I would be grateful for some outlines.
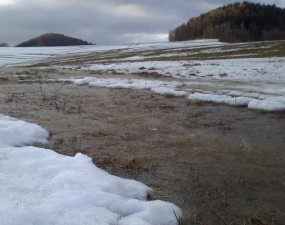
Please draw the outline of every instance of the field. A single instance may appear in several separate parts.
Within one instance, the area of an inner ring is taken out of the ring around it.
[[[171,202],[181,208],[184,218],[178,224],[285,224],[285,131],[285,41],[235,44],[227,44],[206,40],[192,42],[106,46],[95,46],[62,48],[6,49],[1,53],[0,84],[0,113],[37,124],[50,132],[50,143],[43,146],[64,155],[73,156],[79,152],[88,155],[97,166],[117,176],[141,181],[154,190],[149,200],[161,200]]]

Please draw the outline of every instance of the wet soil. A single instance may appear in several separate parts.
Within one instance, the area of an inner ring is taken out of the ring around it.
[[[182,224],[285,224],[285,113],[266,113],[216,104],[192,103],[183,98],[166,97],[154,94],[147,90],[114,89],[83,86],[77,86],[71,83],[47,82],[47,78],[82,77],[90,75],[84,72],[64,70],[43,70],[36,68],[0,68],[0,113],[38,124],[50,132],[50,143],[44,147],[52,149],[61,154],[73,156],[79,151],[91,157],[95,165],[115,175],[140,181],[153,188],[152,200],[157,199],[174,203],[182,209],[184,216]]]

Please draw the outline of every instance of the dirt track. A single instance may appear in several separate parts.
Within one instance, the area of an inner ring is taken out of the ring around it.
[[[71,155],[81,152],[90,156],[96,165],[118,176],[139,180],[153,188],[152,199],[158,199],[172,202],[182,208],[186,224],[221,224],[222,220],[227,224],[260,224],[259,220],[265,224],[285,224],[285,117],[285,113],[271,114],[253,111],[247,109],[214,104],[196,104],[187,102],[185,98],[171,98],[153,94],[149,91],[101,88],[75,85],[70,83],[40,83],[42,79],[54,78],[91,76],[83,72],[64,70],[39,70],[35,68],[0,68],[0,113],[38,124],[51,132],[50,144],[46,146],[62,154]]]

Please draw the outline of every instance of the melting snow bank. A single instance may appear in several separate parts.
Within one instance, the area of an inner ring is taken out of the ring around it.
[[[49,137],[49,133],[38,125],[29,123],[7,116],[0,114],[0,147],[21,146],[38,143],[42,144],[46,144],[48,143],[47,138]]]
[[[84,77],[86,78],[77,79],[73,78],[67,79],[59,79],[59,81],[67,81],[72,82],[78,85],[86,85],[102,87],[115,88],[145,89],[149,89],[153,92],[159,94],[168,96],[187,97],[188,100],[193,101],[200,101],[218,103],[226,104],[239,107],[247,107],[251,109],[273,112],[276,111],[285,111],[285,96],[275,96],[270,93],[273,91],[264,90],[260,90],[260,92],[264,91],[264,95],[257,92],[235,91],[223,91],[223,94],[215,94],[211,92],[205,93],[195,92],[191,94],[191,90],[186,91],[176,90],[179,86],[180,87],[187,85],[191,85],[191,82],[184,83],[177,81],[163,81],[157,80],[135,79],[111,78],[103,78],[99,79],[94,77]],[[283,94],[283,89],[277,91],[277,94]]]
[[[164,81],[155,80],[139,79],[133,79],[113,78],[100,78],[100,79],[93,77],[84,77],[86,78],[78,79],[73,78],[67,79],[59,79],[59,81],[69,81],[74,83],[78,85],[88,85],[102,87],[115,88],[119,88],[140,89],[148,89],[160,87],[164,87],[173,88],[177,87],[181,85],[181,82],[173,81],[168,82]]]
[[[233,97],[229,95],[206,94],[199,93],[195,92],[197,93],[191,94],[187,98],[191,101],[200,101],[218,103],[222,103],[234,106],[245,107],[249,107],[247,108],[258,110],[271,112],[280,111],[285,111],[285,97],[283,96],[275,97],[271,97],[264,99],[256,99],[248,97]]]
[[[181,217],[181,211],[173,204],[160,201],[145,201],[147,196],[152,191],[149,187],[133,180],[128,180],[113,176],[93,165],[91,158],[79,153],[74,157],[60,155],[51,150],[46,150],[33,147],[23,147],[19,148],[11,147],[1,149],[0,157],[1,161],[0,166],[1,197],[0,216],[1,224],[64,224],[93,224],[119,224],[123,225],[144,224],[153,224],[168,225],[177,224],[173,210]]]
[[[151,189],[142,183],[132,180],[125,179],[114,176],[96,167],[88,156],[79,153],[72,157],[61,155],[51,150],[28,146],[24,147],[12,147],[37,142],[46,143],[48,134],[44,129],[34,124],[27,123],[7,116],[0,115],[0,187],[1,198],[0,213],[0,220],[2,224],[10,225],[21,224],[64,224],[90,224],[110,225],[108,224],[129,225],[137,224],[146,225],[171,225],[178,224],[175,215],[182,217],[181,209],[171,203],[160,201],[146,201],[147,195],[151,193]]]
[[[267,111],[273,112],[276,111],[285,111],[285,97],[279,96],[281,97],[274,97],[268,98],[264,100],[254,100],[250,102],[249,101],[248,108]]]
[[[67,81],[72,82],[78,85],[87,85],[100,87],[115,88],[137,89],[142,90],[142,89],[146,90],[150,89],[151,90],[155,93],[164,95],[173,96],[186,96],[190,93],[189,92],[183,91],[178,91],[174,89],[182,85],[182,83],[177,81],[162,81],[156,80],[138,79],[134,79],[112,78],[100,78],[100,79],[93,77],[84,77],[86,78],[78,79],[73,78],[67,79],[59,79],[59,81]]]
[[[173,88],[165,87],[158,87],[154,88],[151,88],[152,92],[162,95],[168,96],[183,97],[187,96],[189,93],[185,91],[178,91]]]

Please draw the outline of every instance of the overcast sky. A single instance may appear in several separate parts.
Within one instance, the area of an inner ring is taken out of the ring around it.
[[[200,14],[227,4],[236,2],[238,0],[0,0],[0,42],[7,42],[11,47],[22,42],[45,33],[54,32],[85,40],[97,44],[109,44],[132,43],[167,41],[168,31],[187,21],[192,17],[200,16]],[[285,0],[261,0],[259,1],[251,0],[251,2],[270,4],[275,4],[280,7],[285,7]]]

